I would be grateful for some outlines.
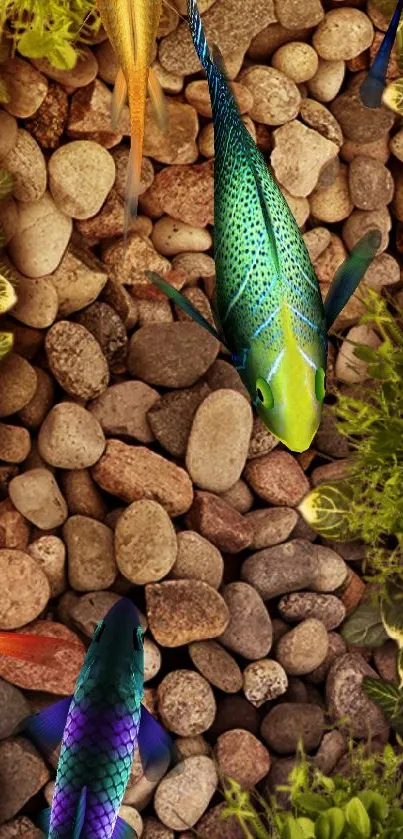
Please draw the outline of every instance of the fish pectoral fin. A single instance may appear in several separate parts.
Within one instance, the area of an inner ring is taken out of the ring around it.
[[[120,817],[118,816],[116,821],[114,830],[112,834],[111,839],[137,839],[137,834],[133,827],[131,826]]]
[[[156,120],[160,129],[164,133],[166,133],[168,125],[168,111],[166,98],[160,83],[152,67],[149,68],[148,85],[148,91],[153,107]]]
[[[175,745],[173,740],[164,729],[142,704],[138,738],[138,742],[140,757],[144,773],[149,780],[160,780],[172,763],[176,764],[179,770],[182,763],[182,755]]]
[[[39,814],[35,819],[35,823],[40,830],[48,837],[50,827],[51,807],[48,807],[40,812]]]
[[[122,70],[120,68],[116,77],[112,98],[111,107],[111,124],[114,131],[117,131],[118,129],[124,106],[125,106],[127,98],[127,86],[125,77]]]
[[[357,288],[361,280],[375,256],[381,243],[382,235],[378,229],[374,229],[367,232],[354,247],[347,258],[337,270],[326,297],[324,304],[327,328],[330,328]]]
[[[77,805],[73,830],[72,839],[80,839],[85,819],[86,807],[87,788],[85,785],[81,790]]]
[[[222,343],[222,339],[218,332],[200,312],[196,308],[189,300],[170,284],[157,274],[151,271],[146,271],[146,274],[151,281],[199,325],[205,328],[213,337]]]
[[[62,739],[69,709],[71,704],[72,696],[69,696],[49,706],[38,713],[28,717],[19,724],[18,728],[18,732],[25,733],[33,742],[37,746],[39,750],[45,754],[49,754],[58,746]]]

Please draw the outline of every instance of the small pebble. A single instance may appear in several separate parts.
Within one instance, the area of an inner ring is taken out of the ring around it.
[[[326,684],[326,699],[333,718],[340,720],[348,716],[348,733],[353,737],[359,739],[365,739],[369,736],[373,737],[383,732],[386,726],[385,718],[379,706],[367,697],[362,688],[363,676],[376,677],[376,672],[372,669],[361,655],[357,653],[346,653],[337,658],[329,672]]]
[[[61,260],[70,238],[72,230],[72,221],[55,203],[50,193],[46,192],[38,201],[18,204],[18,227],[8,246],[8,252],[17,270],[27,277],[37,278],[51,273],[56,270]]]
[[[313,36],[313,45],[320,57],[328,61],[353,59],[371,46],[374,32],[370,19],[358,9],[348,8],[332,9],[325,15],[324,20],[320,23]]]
[[[216,706],[213,692],[207,680],[193,670],[174,670],[164,677],[158,687],[158,710],[164,725],[171,731],[181,736],[191,736],[202,733],[208,729],[214,720],[216,710]]]
[[[192,530],[177,532],[177,554],[175,562],[170,571],[169,576],[174,579],[191,579],[199,580],[218,590],[222,581],[224,565],[220,551],[204,537]]]
[[[35,468],[13,478],[9,485],[9,492],[11,500],[20,513],[37,527],[43,530],[51,530],[63,524],[68,514],[67,506],[53,475],[50,471],[44,468]]]
[[[278,506],[296,506],[309,489],[309,483],[297,461],[288,451],[274,451],[248,462],[245,469],[244,474],[247,481],[258,496],[268,503]]]
[[[47,180],[46,162],[41,150],[35,139],[25,129],[19,128],[17,134],[16,142],[4,161],[4,166],[14,178],[13,197],[22,203],[36,202],[42,198],[46,190]]]
[[[2,657],[0,661],[0,676],[13,684],[26,690],[35,691],[41,691],[58,696],[69,696],[73,693],[85,656],[85,649],[77,635],[61,624],[50,620],[36,620],[28,626],[24,626],[23,634],[48,637],[65,640],[74,645],[70,647],[63,646],[57,647],[47,657],[44,663],[39,664],[25,660],[21,661],[10,657]]]
[[[194,642],[189,645],[189,654],[193,663],[204,677],[215,687],[226,693],[236,693],[242,688],[242,675],[239,667],[235,660],[220,644],[211,640]]]
[[[66,576],[65,572],[66,560],[66,549],[64,543],[59,537],[52,535],[45,535],[32,542],[27,548],[27,552],[38,564],[44,572],[50,584],[51,596],[53,598],[62,594],[66,587]]]
[[[42,757],[32,744],[23,737],[0,741],[0,782],[2,793],[0,804],[0,824],[8,820],[19,812],[29,799],[39,792],[49,778],[49,772]]]
[[[183,770],[180,775],[174,771],[165,776],[159,785],[154,798],[154,805],[156,813],[163,824],[172,829],[182,831],[189,827],[193,827],[205,811],[216,790],[218,783],[217,773],[214,762],[211,758],[202,755],[187,758],[183,765]]]
[[[86,399],[95,398],[106,390],[109,380],[109,372],[106,360],[96,339],[82,326],[69,321],[61,320],[52,327],[46,334],[45,345],[49,366],[54,376],[58,382],[68,394]]]
[[[192,387],[166,393],[147,410],[147,420],[152,432],[162,447],[175,457],[185,457],[186,450],[194,416],[198,408],[211,390],[207,384],[203,382]]]
[[[220,641],[224,646],[250,660],[259,659],[267,655],[272,645],[272,627],[269,613],[258,593],[252,586],[242,582],[232,582],[223,589],[223,597],[229,611],[229,622],[225,630],[220,637]]]
[[[186,517],[186,524],[189,529],[195,529],[222,551],[232,554],[236,554],[248,547],[252,540],[252,525],[233,507],[221,498],[211,493],[195,491],[193,503]]]
[[[71,587],[77,591],[90,591],[108,589],[115,580],[117,573],[112,531],[104,524],[88,517],[79,515],[69,517],[64,525],[63,534],[67,550],[68,560],[68,574]]]
[[[46,78],[32,66],[30,62],[26,61],[19,57],[9,58],[2,64],[2,77],[6,83],[9,101],[4,103],[6,111],[16,117],[23,119],[31,117],[39,108],[46,96],[48,87]]]
[[[49,178],[49,187],[55,202],[70,218],[85,219],[95,215],[100,209],[114,183],[115,175],[115,166],[113,158],[108,151],[95,142],[86,140],[77,140],[69,143],[56,150],[51,157],[48,164]]]
[[[307,674],[322,664],[328,652],[329,643],[327,631],[322,621],[315,618],[308,618],[284,635],[278,642],[276,651],[278,660],[288,674],[299,676]]]
[[[273,507],[253,510],[246,514],[246,519],[252,523],[254,534],[250,549],[255,551],[281,543],[286,541],[293,531],[298,521],[298,514],[295,510],[285,507]]]
[[[310,543],[303,539],[293,539],[289,542],[262,550],[248,557],[243,563],[241,571],[241,577],[256,589],[264,600],[269,600],[280,595],[311,587],[317,578],[317,559]]]
[[[7,738],[14,734],[17,727],[30,713],[30,707],[25,697],[15,686],[0,678],[0,740]]]
[[[153,406],[158,404],[160,400],[158,392],[143,382],[137,381],[125,381],[107,388],[101,396],[93,400],[88,407],[92,415],[97,419],[106,435],[111,436],[122,436],[135,439],[143,443],[150,443],[154,438],[148,420],[148,412]]]
[[[118,519],[115,531],[115,541],[116,561],[119,569],[125,578],[135,585],[143,585],[153,582],[157,582],[168,574],[175,562],[177,555],[177,541],[175,531],[168,514],[162,506],[154,501],[146,499],[142,499],[130,504]]]
[[[254,662],[248,665],[243,672],[243,690],[246,698],[254,707],[259,708],[268,701],[272,700],[277,698],[286,692],[288,685],[288,679],[285,671],[281,664],[274,660],[265,658]]]
[[[263,720],[261,728],[261,733],[264,741],[278,754],[285,755],[294,753],[297,749],[300,738],[306,752],[310,752],[318,747],[324,732],[325,724],[323,711],[317,706],[311,704],[282,702],[270,710]]]
[[[152,324],[142,327],[135,332],[130,341],[127,363],[128,369],[132,376],[141,379],[151,385],[172,388],[184,388],[192,386],[208,369],[215,359],[219,350],[219,342],[196,324],[183,321],[165,324]],[[164,353],[159,349],[164,346]]]
[[[334,629],[342,623],[346,615],[346,610],[341,600],[333,595],[320,594],[308,592],[301,592],[287,595],[280,600],[278,606],[281,615],[287,622],[291,623],[309,618],[315,618],[322,622],[328,631]]]
[[[147,609],[147,615],[151,631],[158,644],[163,647],[179,647],[191,642],[211,639],[222,635],[229,622],[229,611],[224,599],[217,591],[207,584],[199,580],[174,580],[156,584],[148,584],[145,589]]]
[[[105,438],[100,425],[96,418],[82,406],[69,402],[63,402],[54,406],[48,414],[40,429],[38,437],[38,451],[45,462],[57,468],[68,469],[81,469],[90,467],[100,459],[105,447]]]
[[[267,775],[270,769],[270,756],[268,751],[258,739],[248,731],[240,729],[235,729],[224,733],[218,738],[215,749],[215,755],[218,765],[221,774],[238,782],[243,789],[251,789]]]
[[[294,119],[298,114],[301,101],[301,96],[297,86],[294,81],[278,68],[261,65],[248,68],[241,75],[242,84],[253,94],[253,106],[248,110],[252,120],[271,126],[282,125]]]

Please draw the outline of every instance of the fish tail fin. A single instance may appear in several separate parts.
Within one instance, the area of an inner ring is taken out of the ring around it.
[[[195,49],[200,60],[209,77],[214,66],[208,46],[202,22],[196,0],[187,0],[188,21]]]
[[[136,217],[137,211],[140,185],[145,119],[146,96],[148,79],[148,66],[135,71],[129,83],[129,99],[131,118],[131,145],[126,190],[124,233],[124,242],[126,246],[128,232],[131,219]]]
[[[116,77],[111,106],[111,124],[114,131],[117,131],[123,110],[127,97],[127,86],[125,77],[123,72],[120,68]]]
[[[388,29],[381,44],[370,69],[360,88],[360,97],[363,104],[369,108],[377,108],[381,106],[383,93],[386,83],[386,76],[391,53],[396,36],[403,8],[403,0],[398,0],[395,11],[390,22]]]
[[[167,102],[163,91],[159,81],[152,67],[149,68],[148,85],[148,90],[157,122],[161,131],[165,133],[167,129],[168,117]]]

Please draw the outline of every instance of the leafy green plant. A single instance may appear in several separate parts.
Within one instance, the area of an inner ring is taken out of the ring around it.
[[[73,68],[79,54],[78,42],[87,43],[99,28],[100,20],[96,10],[94,0],[2,0],[0,7],[0,35],[11,39],[13,51],[18,50],[21,55],[30,58],[47,58],[54,67],[64,70]],[[0,99],[2,94],[0,79]]]
[[[401,758],[389,744],[383,752],[365,758],[363,745],[356,747],[349,741],[350,769],[348,776],[335,775],[332,779],[310,766],[300,747],[298,763],[290,774],[288,785],[277,787],[277,792],[284,791],[289,793],[290,810],[281,807],[275,794],[268,802],[259,793],[243,791],[236,781],[229,779],[224,788],[226,806],[222,814],[223,819],[234,816],[238,819],[246,839],[320,839],[370,839],[375,836],[384,839],[399,839],[403,834],[403,812],[401,808],[403,795]]]

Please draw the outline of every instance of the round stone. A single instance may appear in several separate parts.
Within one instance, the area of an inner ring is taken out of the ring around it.
[[[22,515],[37,527],[43,530],[51,530],[63,524],[68,514],[67,505],[63,496],[51,471],[43,468],[34,468],[13,478],[9,485],[9,495],[14,505]]]
[[[350,8],[342,8],[329,11],[314,33],[312,41],[315,49],[321,58],[328,60],[350,60],[359,55],[371,46],[374,34],[373,26],[368,16],[358,9]]]
[[[196,579],[206,583],[215,589],[219,589],[222,581],[224,566],[223,559],[218,548],[202,536],[194,531],[186,530],[177,533],[178,550],[176,559],[169,576],[175,579]]]
[[[107,362],[97,341],[83,326],[63,320],[53,325],[46,335],[45,345],[49,366],[56,379],[63,389],[72,396],[76,396],[86,399],[92,399],[98,396],[106,390],[109,379],[109,372]]]
[[[174,770],[165,777],[159,785],[154,798],[154,805],[156,813],[163,824],[174,830],[185,831],[188,827],[193,827],[205,811],[216,790],[218,783],[217,771],[213,760],[207,756],[201,755],[187,758],[183,763],[183,771],[178,773]]]
[[[301,98],[297,85],[282,72],[277,69],[263,65],[250,67],[242,73],[241,78],[242,84],[249,89],[253,97],[253,105],[249,112],[251,119],[260,123],[277,126],[294,119],[298,114]]]
[[[272,629],[270,617],[264,604],[257,591],[248,584],[241,582],[234,582],[226,586],[223,591],[223,596],[229,610],[230,618],[229,624],[220,638],[222,644],[247,659],[259,659],[268,654],[272,644]]]
[[[258,739],[248,731],[240,729],[235,729],[224,733],[218,738],[215,750],[215,755],[221,774],[225,777],[229,777],[239,783],[243,789],[251,789],[267,775],[270,769],[270,757],[268,751]]]
[[[270,659],[262,659],[248,665],[243,672],[243,690],[246,698],[254,707],[259,708],[266,702],[275,699],[286,692],[288,685],[288,680],[287,675],[283,667],[277,661]]]
[[[114,183],[115,177],[115,164],[112,156],[107,150],[97,143],[87,140],[71,141],[62,146],[53,153],[48,163],[49,180],[50,190],[57,205],[67,215],[77,219],[84,219],[92,217],[99,211]]]
[[[23,409],[31,400],[34,396],[37,386],[37,376],[35,370],[27,360],[21,356],[12,352],[7,355],[1,362],[0,414],[0,419],[9,416]]]
[[[0,571],[2,582],[0,596],[0,630],[10,630],[19,628],[34,620],[45,608],[50,598],[50,587],[47,577],[39,566],[31,556],[23,551],[10,549],[0,549]],[[18,590],[18,597],[14,596]]]
[[[57,468],[68,469],[83,469],[93,465],[100,459],[105,447],[105,438],[101,426],[97,420],[91,413],[81,406],[72,402],[63,402],[54,406],[48,414],[41,427],[38,437],[38,450],[45,462]]]
[[[110,528],[100,522],[85,516],[78,515],[69,517],[63,528],[63,534],[67,549],[68,557],[68,573],[71,587],[77,591],[91,591],[107,589],[115,580],[117,573],[117,568],[114,554],[113,533]]]
[[[329,671],[326,684],[326,695],[327,703],[335,720],[348,719],[347,730],[351,737],[362,739],[366,739],[370,736],[375,737],[385,731],[387,724],[381,708],[367,696],[362,687],[362,681],[365,676],[376,678],[376,673],[359,653],[346,653],[336,659]]]
[[[189,654],[193,663],[204,677],[214,686],[226,693],[236,693],[242,688],[242,675],[239,667],[235,660],[216,640],[194,642],[189,645]]]
[[[305,750],[309,752],[318,747],[324,733],[325,723],[323,711],[316,705],[311,704],[282,702],[270,710],[263,720],[261,728],[261,733],[264,741],[278,754],[285,755],[294,753],[297,749],[299,740],[301,739]]]
[[[175,562],[177,554],[177,540],[174,528],[168,514],[162,506],[153,500],[143,499],[133,503],[127,507],[118,520],[115,531],[115,541],[116,561],[119,569],[125,578],[136,585],[144,585],[148,583],[158,581],[168,574]]]
[[[328,634],[323,623],[315,618],[308,618],[300,623],[297,627],[282,636],[277,645],[277,658],[288,674],[298,676],[308,674],[322,663],[327,656],[329,645]]]
[[[152,633],[157,642],[164,647],[180,647],[187,643],[215,638],[221,634],[227,626],[229,618],[228,608],[222,596],[214,589],[205,583],[198,580],[182,580],[165,581],[159,584],[150,584],[146,586],[146,593],[147,615]]]
[[[164,725],[171,731],[181,736],[191,736],[200,734],[209,729],[214,720],[216,709],[216,705],[213,692],[207,680],[197,673],[191,670],[173,670],[163,679],[157,689],[158,699],[158,710]]]

